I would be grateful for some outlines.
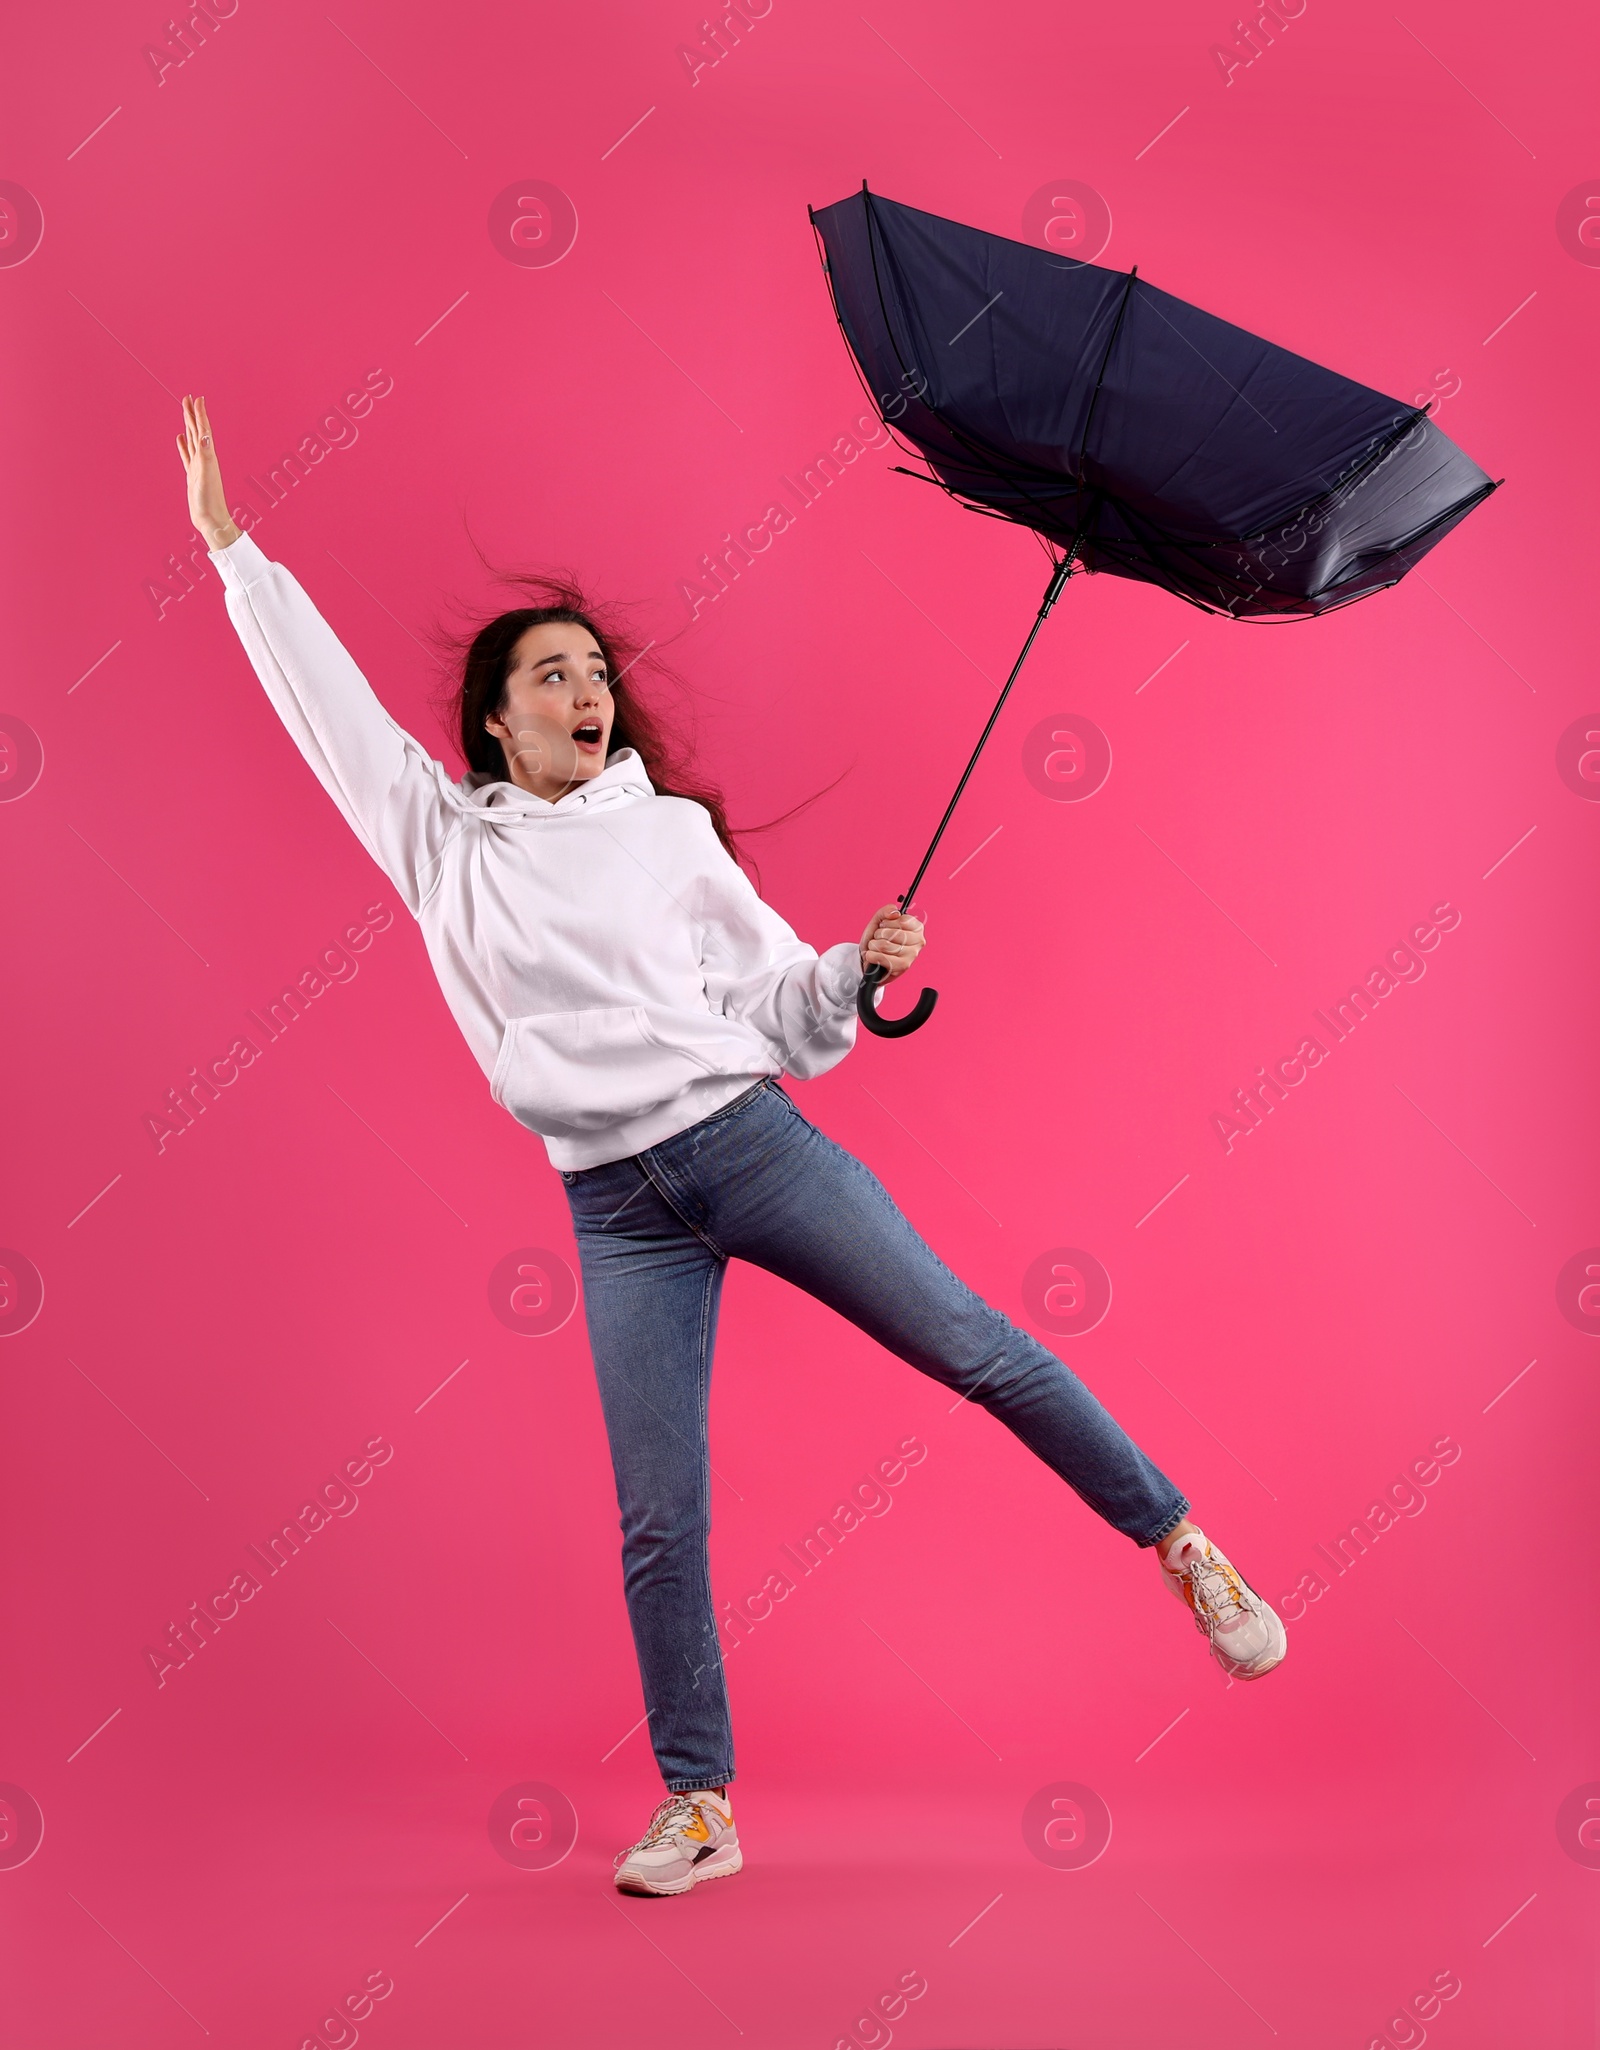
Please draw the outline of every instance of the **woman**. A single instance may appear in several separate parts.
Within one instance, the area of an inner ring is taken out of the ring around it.
[[[392,720],[291,574],[268,560],[230,518],[204,400],[186,397],[180,448],[191,516],[225,584],[228,612],[275,709],[340,810],[417,917],[445,995],[500,1104],[543,1139],[566,1188],[583,1272],[586,1316],[622,1513],[624,1584],[655,1753],[667,1790],[642,1839],[617,1859],[616,1884],[631,1892],[674,1894],[743,1865],[727,1792],[734,1770],[729,1713],[708,1571],[707,1398],[721,1284],[729,1258],[745,1258],[809,1291],[911,1364],[989,1410],[1117,1529],[1149,1549],[1231,1677],[1258,1678],[1284,1657],[1283,1623],[1185,1514],[1191,1505],[1057,1358],[964,1286],[920,1239],[871,1171],[807,1121],[776,1078],[826,1073],[854,1044],[856,993],[868,963],[902,976],[925,944],[921,921],[887,904],[869,918],[862,940],[815,953],[761,899],[735,860],[719,798],[670,795],[660,780],[661,744],[601,627],[576,603],[520,609],[490,622],[470,644],[457,705],[467,773],[457,782]]]

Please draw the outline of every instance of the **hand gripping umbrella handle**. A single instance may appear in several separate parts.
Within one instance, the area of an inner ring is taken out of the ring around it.
[[[938,992],[931,988],[923,988],[911,1011],[899,1019],[880,1016],[876,1007],[877,991],[888,971],[880,964],[874,963],[866,969],[856,997],[858,1018],[869,1030],[880,1037],[902,1037],[916,1031],[929,1019],[936,1005]]]

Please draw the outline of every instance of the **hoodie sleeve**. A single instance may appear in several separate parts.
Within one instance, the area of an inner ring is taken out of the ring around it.
[[[228,614],[276,712],[301,752],[370,855],[393,881],[414,916],[438,882],[444,846],[464,823],[445,795],[446,773],[387,713],[360,670],[289,570],[269,560],[247,534],[209,556],[222,578]]]
[[[717,840],[708,815],[696,805],[707,846],[699,919],[701,963],[711,1009],[745,1022],[771,1045],[785,1072],[806,1080],[832,1069],[854,1046],[857,1029],[855,1001],[861,978],[859,946],[843,941],[820,955],[759,897],[748,877]]]

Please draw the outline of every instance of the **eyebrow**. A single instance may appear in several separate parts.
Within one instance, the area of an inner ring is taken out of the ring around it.
[[[564,662],[578,659],[568,653],[562,652],[542,659],[531,666],[536,667],[542,667],[557,662]],[[605,657],[596,649],[592,658],[605,666]]]

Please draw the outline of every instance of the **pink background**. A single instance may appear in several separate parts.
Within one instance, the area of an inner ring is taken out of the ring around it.
[[[1312,3],[1226,84],[1227,7],[1165,1],[1070,21],[1058,7],[774,6],[691,83],[692,7],[238,7],[157,82],[158,9],[97,4],[12,19],[1,172],[43,207],[43,243],[0,277],[13,374],[5,416],[8,659],[1,710],[43,741],[43,775],[0,811],[7,863],[9,1177],[0,1238],[44,1277],[43,1310],[7,1342],[1,1777],[43,1811],[38,1854],[14,1864],[25,1808],[0,1811],[12,2040],[34,2046],[299,2045],[373,1971],[395,1988],[358,2026],[375,2050],[538,2042],[1142,2046],[1596,2043],[1595,1856],[1561,1803],[1597,1779],[1589,1516],[1599,1357],[1560,1270],[1595,1242],[1594,808],[1557,742],[1600,702],[1592,665],[1595,253],[1559,208],[1596,171],[1589,13]],[[745,823],[846,780],[758,849],[765,895],[820,948],[903,887],[1043,586],[1037,548],[862,457],[693,623],[677,586],[861,413],[805,216],[866,178],[890,196],[1009,236],[1052,180],[1092,185],[1113,219],[1103,258],[1404,400],[1441,391],[1440,425],[1506,486],[1396,590],[1292,631],[1234,625],[1112,578],[1075,581],[1048,626],[923,892],[940,1013],[914,1041],[868,1044],[797,1100],[878,1172],[951,1267],[1049,1340],[1024,1275],[1053,1248],[1085,1248],[1112,1279],[1108,1314],[1058,1344],[1270,1598],[1322,1573],[1275,1678],[1228,1688],[1153,1569],[1002,1432],[805,1298],[747,1267],[728,1283],[713,1417],[717,1591],[738,1600],[908,1434],[929,1456],[731,1657],[747,1874],[675,1905],[616,1901],[609,1866],[658,1796],[621,1597],[611,1476],[579,1313],[543,1338],[496,1318],[488,1278],[519,1247],[575,1259],[563,1194],[538,1142],[495,1107],[437,992],[416,931],[271,716],[208,575],[159,616],[145,588],[188,543],[174,395],[205,391],[234,497],[377,369],[394,385],[256,531],[308,588],[397,716],[443,751],[431,635],[498,597],[475,558],[569,563],[639,613],[689,678],[701,753]],[[1225,1152],[1211,1119],[1440,903],[1461,922],[1263,1126]],[[397,914],[310,1014],[159,1154],[144,1120],[371,905]],[[156,1684],[145,1651],[374,1436],[394,1454],[193,1661]],[[529,1780],[558,1788],[580,1825],[563,1863],[522,1870],[489,1842],[490,1804]],[[559,263],[515,264],[486,227],[495,196],[529,178],[569,195],[579,232]],[[1087,802],[1053,802],[1027,775],[1028,736],[1091,720],[1111,741],[1111,774]],[[1092,1788],[1114,1820],[1103,1857],[1060,1870],[1023,1811],[1059,1782]],[[1319,1554],[1441,1437],[1461,1452],[1342,1576]],[[1440,1972],[1462,1989],[1425,2023],[1393,2019]],[[928,1988],[892,2022],[862,2018],[908,1972]]]

